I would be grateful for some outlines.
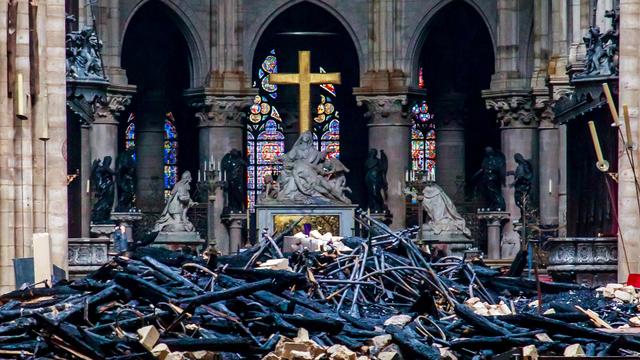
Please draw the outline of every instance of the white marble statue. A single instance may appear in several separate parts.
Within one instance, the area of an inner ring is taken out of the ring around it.
[[[171,191],[171,194],[160,217],[154,226],[153,231],[176,232],[195,232],[195,227],[189,220],[187,216],[187,212],[190,207],[197,205],[197,202],[192,201],[190,194],[190,183],[192,179],[189,171],[185,171],[182,175],[181,179],[176,183]]]
[[[449,233],[460,233],[469,239],[471,236],[471,232],[466,226],[465,220],[458,212],[452,201],[440,186],[435,183],[428,183],[423,192],[424,196],[423,203],[423,207],[429,217],[429,221],[425,224],[425,228],[431,230],[434,234]]]
[[[290,151],[279,158],[282,163],[282,170],[278,178],[278,190],[276,198],[271,200],[269,196],[265,196],[264,201],[283,204],[327,204],[331,203],[344,204],[351,204],[344,192],[351,191],[346,185],[344,174],[350,171],[339,160],[334,158],[326,159],[326,153],[318,151],[314,145],[311,132],[307,131],[301,134]]]

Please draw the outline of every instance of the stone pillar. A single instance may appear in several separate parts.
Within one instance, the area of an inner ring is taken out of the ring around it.
[[[91,176],[91,165],[92,161],[91,156],[91,147],[90,142],[91,133],[89,124],[82,124],[80,132],[81,134],[81,169],[80,167],[81,195],[80,199],[81,203],[81,214],[82,218],[81,223],[81,237],[86,238],[90,238],[90,228],[91,216],[92,202],[90,178]]]
[[[405,227],[406,209],[404,190],[404,172],[410,168],[410,131],[411,123],[402,109],[407,103],[407,95],[375,95],[371,96],[357,95],[358,105],[366,104],[368,111],[366,115],[369,119],[369,147],[385,151],[389,161],[389,168],[387,173],[388,191],[387,205],[393,217],[391,228],[400,229]]]
[[[628,104],[633,141],[636,145],[640,139],[638,135],[640,118],[640,39],[638,27],[640,20],[640,0],[627,0],[620,3],[620,71],[619,100],[618,104]],[[618,246],[618,280],[622,282],[626,281],[628,272],[635,273],[640,273],[640,241],[636,241],[640,236],[640,210],[637,205],[634,178],[630,163],[623,151],[619,151],[618,168],[619,181],[618,186],[619,239]],[[640,152],[636,147],[634,151],[635,159],[640,159]],[[627,253],[621,251],[623,238]],[[636,162],[636,169],[640,168]],[[629,265],[629,271],[627,267],[627,261]],[[621,108],[618,113],[622,114]]]
[[[244,127],[243,119],[254,96],[246,94],[242,96],[218,96],[195,92],[188,95],[193,97],[192,106],[196,107],[199,131],[199,152],[200,164],[204,164],[205,159],[208,163],[212,157],[217,161],[221,160],[223,156],[233,149],[237,149],[244,153],[246,152],[243,145]],[[213,212],[208,214],[208,221],[213,223],[213,228],[215,240],[220,250],[229,249],[229,235],[221,220],[221,215],[226,204],[223,190],[216,190]],[[214,240],[210,238],[210,243]]]
[[[528,96],[515,95],[507,97],[487,98],[487,108],[498,111],[497,118],[501,126],[501,149],[506,158],[506,171],[514,171],[517,165],[514,159],[514,154],[519,153],[532,162],[533,168],[537,170],[538,145],[537,130],[538,120],[534,112],[532,100]],[[514,231],[513,223],[520,220],[520,210],[515,203],[514,188],[509,185],[513,183],[513,177],[509,176],[506,181],[506,185],[502,188],[507,210],[510,214],[511,221],[505,225],[502,238],[502,258],[513,258],[520,247],[520,235]],[[532,198],[535,198],[535,192],[537,175],[533,183]]]
[[[539,208],[540,224],[547,227],[551,226],[556,227],[559,223],[559,186],[560,178],[559,174],[560,170],[559,158],[560,145],[559,130],[554,118],[553,110],[547,106],[542,113],[540,119],[540,124],[538,129],[539,145]]]
[[[455,200],[457,199],[458,185],[459,179],[465,180],[465,131],[464,127],[465,95],[458,93],[452,93],[437,98],[432,101],[431,108],[435,116],[437,136],[436,147],[437,160],[444,165],[436,168],[436,182],[444,189],[445,193]]]
[[[136,125],[136,156],[138,160],[136,164],[137,182],[136,206],[143,212],[161,212],[164,206],[164,183],[163,172],[164,156],[163,152],[164,130],[164,121],[166,112],[163,94],[150,92],[143,95],[139,107]]]

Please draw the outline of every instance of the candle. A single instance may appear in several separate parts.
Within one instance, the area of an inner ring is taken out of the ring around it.
[[[623,116],[625,124],[625,128],[627,140],[626,145],[629,148],[633,148],[633,140],[630,123],[629,114],[628,108],[626,104],[623,104]]]
[[[619,119],[616,107],[611,94],[609,87],[607,83],[603,83],[602,85],[608,105],[613,119],[613,126],[619,126]]]
[[[548,190],[549,194],[552,194],[553,190],[552,189],[552,179],[549,179],[549,184],[548,182],[549,187]]]
[[[409,177],[408,173],[409,175],[409,170],[406,170],[405,173],[405,182],[408,182],[409,181]]]
[[[597,166],[599,170],[603,172],[607,171],[609,166],[608,161],[604,160],[601,147],[599,141],[597,132],[595,127],[595,123],[593,121],[589,121],[588,124],[591,134],[592,140],[596,154],[597,160]]]
[[[198,178],[198,182],[201,182],[201,172],[199,169],[197,174]]]
[[[86,193],[89,194],[90,192],[90,181],[91,180],[87,179],[86,184]]]
[[[208,171],[207,164],[207,160],[205,160],[204,163],[204,170],[206,174],[207,169]]]

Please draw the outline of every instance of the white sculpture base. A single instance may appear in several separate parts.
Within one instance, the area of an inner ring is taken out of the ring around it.
[[[255,205],[257,224],[257,229],[259,233],[266,228],[269,233],[277,233],[283,230],[289,224],[298,220],[301,216],[306,218],[299,223],[294,232],[300,231],[304,223],[312,223],[312,228],[321,232],[321,233],[330,232],[335,236],[353,236],[355,227],[354,212],[358,205],[311,205],[289,204],[282,204],[274,205],[271,204],[267,205]]]
[[[474,243],[474,241],[465,235],[453,225],[449,228],[443,229],[441,226],[435,229],[429,224],[425,224],[422,229],[423,233],[423,240],[430,244],[435,243],[435,247],[442,244],[447,256],[456,256],[463,257],[465,251],[471,249]]]

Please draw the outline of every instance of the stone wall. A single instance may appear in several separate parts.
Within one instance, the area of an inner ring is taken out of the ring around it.
[[[8,11],[7,1],[0,8],[0,99],[0,292],[12,291],[15,286],[12,259],[32,256],[31,240],[34,232],[49,232],[52,242],[53,263],[66,270],[67,258],[67,202],[65,146],[66,141],[65,45],[65,0],[50,0],[39,3],[35,23],[30,27],[38,30],[30,33],[29,1],[17,1],[17,16],[13,18]],[[30,95],[25,103],[27,116],[25,120],[18,119],[14,105],[16,96],[12,82],[18,73],[22,74],[25,94]],[[7,28],[14,18],[16,29],[15,48],[11,37],[7,37]],[[14,47],[14,55],[6,55]],[[39,138],[49,138],[45,142]]]

